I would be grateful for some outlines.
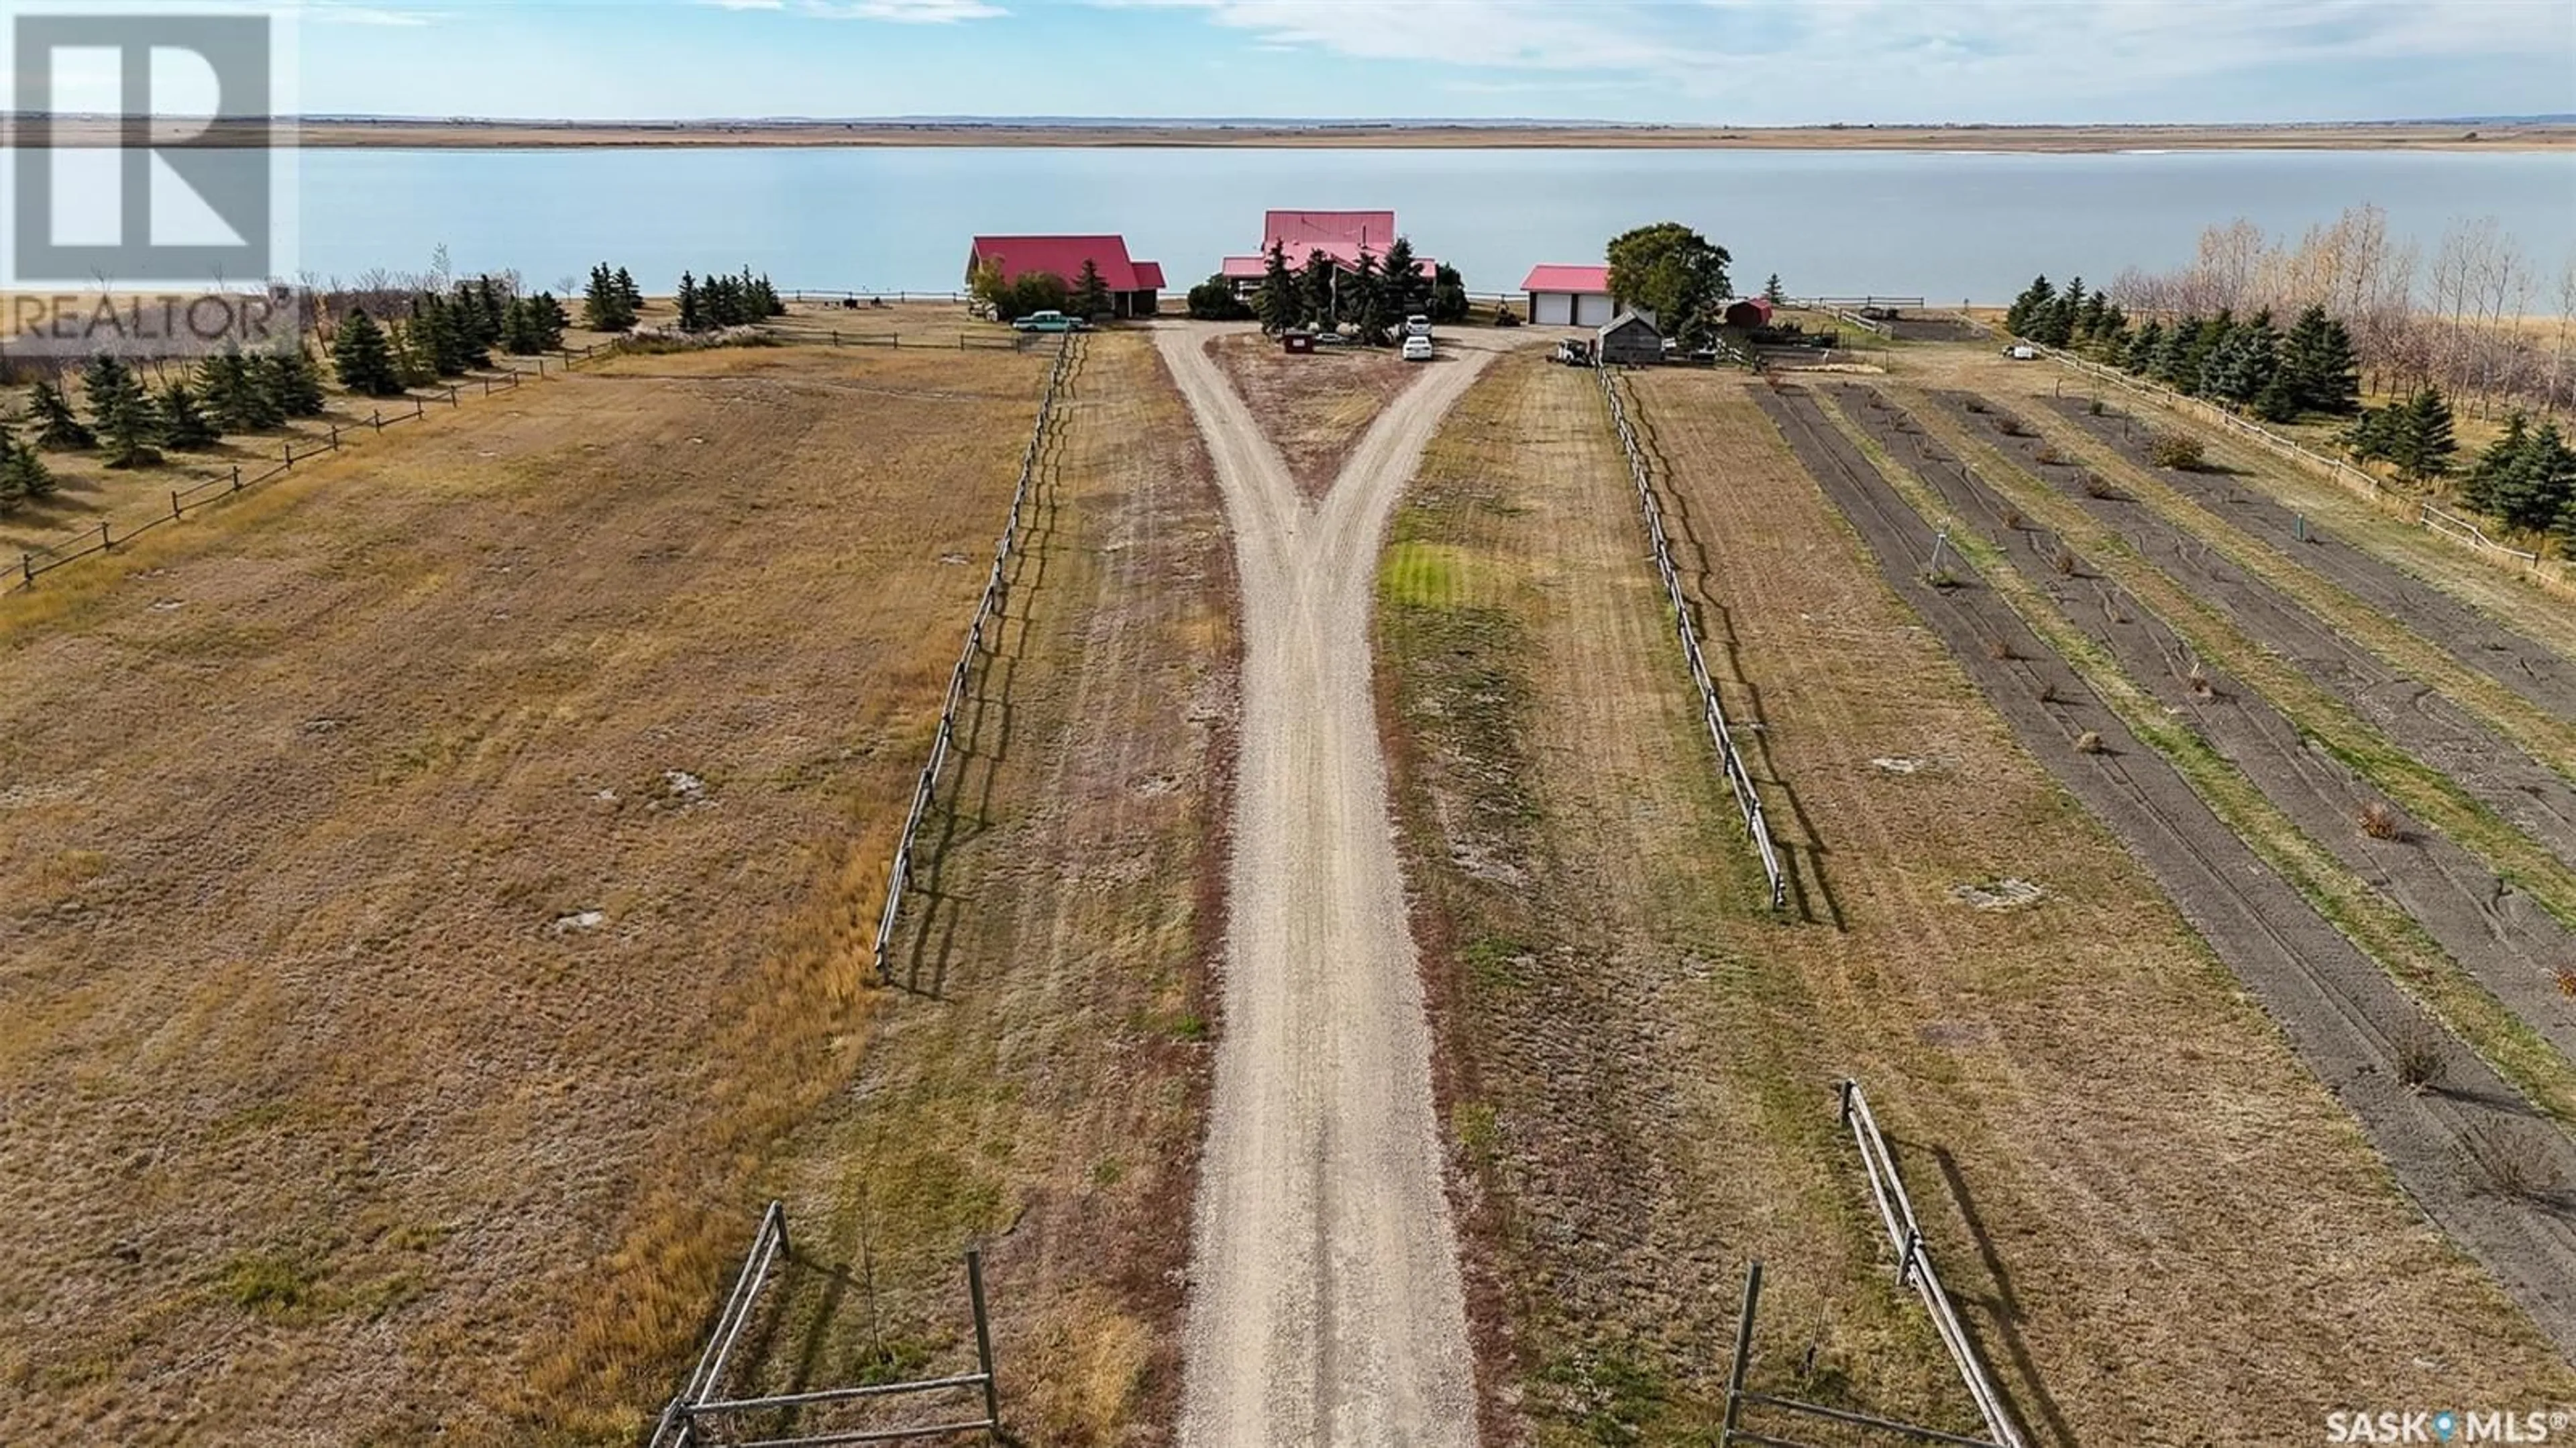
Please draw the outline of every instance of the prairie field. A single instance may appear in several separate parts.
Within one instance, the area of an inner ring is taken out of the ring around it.
[[[889,852],[1033,414],[1044,358],[779,349],[629,358],[381,437],[0,602],[0,1001],[0,1180],[19,1224],[0,1253],[0,1437],[129,1442],[615,1442],[666,1395],[757,1208],[758,1174],[788,1130],[849,1079],[874,1023],[866,951]]]

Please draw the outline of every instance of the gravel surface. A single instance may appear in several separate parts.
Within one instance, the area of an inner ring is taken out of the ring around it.
[[[1449,1445],[1476,1441],[1473,1366],[1434,1111],[1422,990],[1389,818],[1385,768],[1374,720],[1368,633],[1379,537],[1436,424],[1480,371],[1487,354],[1454,344],[1376,419],[1320,502],[1301,501],[1286,464],[1204,350],[1210,328],[1166,327],[1157,338],[1211,452],[1233,532],[1241,584],[1245,651],[1221,1040],[1194,1225],[1181,1442],[1235,1448],[1274,1444]]]

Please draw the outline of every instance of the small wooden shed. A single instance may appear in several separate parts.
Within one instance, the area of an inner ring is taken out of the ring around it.
[[[1604,365],[1652,365],[1660,362],[1663,356],[1662,335],[1654,322],[1634,311],[1623,311],[1598,329],[1598,360]]]

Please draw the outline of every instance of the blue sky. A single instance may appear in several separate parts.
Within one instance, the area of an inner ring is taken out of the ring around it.
[[[301,108],[308,113],[604,118],[805,115],[1524,117],[1761,124],[1937,120],[2000,122],[2298,120],[2576,111],[2576,5],[2566,0],[1449,0],[670,0],[640,5],[578,0],[314,0],[303,7]]]

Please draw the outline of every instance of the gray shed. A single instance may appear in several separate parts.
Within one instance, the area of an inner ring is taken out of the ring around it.
[[[1623,311],[1597,330],[1600,363],[1622,365],[1652,365],[1663,360],[1662,337],[1655,323],[1634,311]]]

